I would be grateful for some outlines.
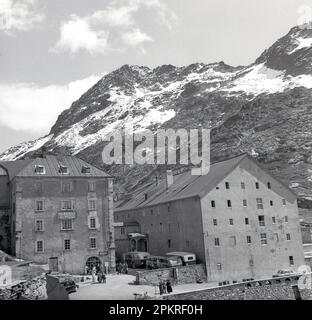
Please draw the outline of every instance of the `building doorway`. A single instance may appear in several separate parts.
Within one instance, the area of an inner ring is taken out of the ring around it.
[[[58,257],[53,257],[49,258],[49,269],[53,272],[58,272]]]
[[[91,274],[92,268],[95,266],[98,272],[100,270],[102,263],[100,259],[101,258],[99,258],[95,256],[92,257],[89,257],[86,262],[86,267],[88,268],[87,271],[88,269],[88,274]]]

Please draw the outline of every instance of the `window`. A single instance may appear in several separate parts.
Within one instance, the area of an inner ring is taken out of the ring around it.
[[[230,189],[230,187],[229,182],[225,182],[225,187],[226,189]]]
[[[186,240],[186,246],[188,249],[190,245],[190,241],[188,240]]]
[[[289,262],[290,266],[293,266],[294,264],[294,260],[293,256],[289,256]]]
[[[97,245],[96,238],[90,238],[90,248],[92,249],[96,249]]]
[[[170,212],[170,203],[167,207],[167,211]]]
[[[271,183],[269,182],[267,182],[267,185],[268,189],[271,189]]]
[[[272,223],[275,224],[276,222],[276,218],[274,217],[272,217]]]
[[[248,225],[249,225],[249,218],[245,218],[245,224]]]
[[[236,237],[234,236],[230,236],[230,245],[232,246],[236,246]]]
[[[73,201],[71,200],[63,200],[61,203],[61,209],[64,210],[73,210]]]
[[[42,200],[36,200],[35,207],[35,211],[44,211],[44,201]]]
[[[69,171],[67,166],[59,165],[59,170],[57,171],[61,174],[69,174]]]
[[[46,170],[45,172],[45,167],[41,165],[36,165],[35,168],[34,172],[37,174],[45,174]]]
[[[89,182],[88,185],[88,191],[91,192],[95,192],[95,182]]]
[[[263,227],[264,225],[265,227],[265,218],[262,214],[261,216],[258,216],[259,226]]]
[[[251,244],[252,240],[251,242],[251,236],[247,236],[246,239],[248,244]]]
[[[162,232],[163,232],[163,224],[161,222],[159,225],[159,231]]]
[[[274,233],[274,237],[273,235],[275,242],[279,242],[279,237],[278,233]]]
[[[286,203],[286,200],[284,199],[282,199],[282,203],[285,207]]]
[[[96,218],[92,217],[90,219],[90,229],[96,229]],[[121,228],[121,234],[125,234],[124,233],[124,228]],[[123,229],[123,233],[122,232]]]
[[[243,182],[241,182],[241,189],[245,189],[245,183]]]
[[[285,216],[284,220],[285,218],[285,223],[288,223],[288,216]]]
[[[43,225],[43,220],[36,220],[35,225],[35,230],[38,231],[42,231],[44,230]]]
[[[217,263],[217,270],[222,270],[222,264],[221,263]]]
[[[215,238],[214,240],[215,246],[220,246],[220,242],[219,238]]]
[[[291,240],[291,237],[289,233],[287,233],[286,236],[286,240],[289,241]]]
[[[232,218],[229,219],[229,224],[232,225],[234,225],[234,222]]]
[[[213,225],[216,226],[218,225],[217,220],[218,219],[213,219]]]
[[[256,189],[257,189],[261,188],[260,187],[258,182],[255,183]]]
[[[62,184],[62,191],[63,193],[67,193],[71,192],[72,188],[72,183],[70,182],[65,182],[63,183]]]
[[[266,233],[261,233],[260,235],[261,241],[261,245],[266,245],[267,243],[267,237]]]
[[[247,207],[247,200],[245,198],[243,201],[243,206],[246,207]]]
[[[97,202],[96,199],[89,199],[88,202],[88,209],[91,210],[96,210],[97,206]]]
[[[171,248],[171,240],[169,238],[167,241],[168,248]]]
[[[43,240],[37,240],[36,243],[36,252],[39,253],[40,253],[44,252],[44,245]]]
[[[231,200],[227,200],[227,206],[230,207],[231,207]]]
[[[148,194],[146,193],[144,195],[146,201],[148,198]]]
[[[63,219],[61,223],[61,230],[72,230],[73,228],[73,226],[72,219]]]
[[[125,228],[123,227],[121,227],[120,232],[123,236],[125,233]],[[95,219],[94,218],[94,220],[95,220]],[[90,220],[90,222],[91,222],[91,221]],[[91,224],[90,225],[91,227]]]
[[[263,202],[262,198],[256,198],[257,208],[258,209],[263,209]]]
[[[211,207],[215,208],[215,201],[213,199],[211,202]]]
[[[70,250],[71,248],[71,244],[70,239],[65,239],[64,242],[64,249],[66,250]]]
[[[36,192],[41,193],[43,192],[43,186],[42,182],[38,182],[35,184],[35,188]]]
[[[82,166],[81,173],[86,174],[91,172],[91,171],[90,167],[84,166]]]
[[[273,206],[273,202],[274,201],[270,200],[270,206]]]

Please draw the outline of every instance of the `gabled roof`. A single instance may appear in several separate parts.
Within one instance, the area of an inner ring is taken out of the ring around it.
[[[108,177],[110,176],[100,169],[90,164],[79,158],[71,156],[61,156],[47,155],[46,157],[40,158],[12,161],[0,161],[0,166],[4,168],[8,173],[10,181],[17,177],[36,177],[40,176],[47,177],[63,177],[67,176],[72,177]],[[35,166],[45,166],[45,174],[41,175],[35,173]],[[63,174],[59,173],[59,166],[64,166],[68,167],[68,174]],[[90,168],[90,173],[82,173],[82,167],[86,167]]]
[[[152,183],[147,184],[137,189],[132,193],[132,197],[127,197],[127,199],[118,201],[115,205],[114,212],[124,211],[153,206],[163,203],[167,203],[178,200],[195,197],[202,197],[209,193],[214,188],[240,164],[244,160],[249,161],[264,170],[253,158],[246,154],[244,154],[222,161],[211,164],[209,174],[198,176],[191,175],[191,170],[174,176],[174,181],[172,186],[167,189],[167,187],[165,179],[158,184]],[[297,196],[284,184],[275,178],[274,178],[287,192],[289,195],[291,192],[293,199]]]
[[[195,197],[197,196],[201,197],[207,193],[212,189],[226,176],[244,159],[249,156],[245,154],[219,162],[211,164],[209,173],[206,175],[199,176],[191,175],[191,170],[174,176],[174,184],[167,189],[166,181],[164,180],[157,185],[153,182],[143,186],[135,191],[130,199],[118,202],[115,207],[115,212],[150,206],[173,201],[185,198]],[[145,200],[145,194],[147,194],[147,200]]]

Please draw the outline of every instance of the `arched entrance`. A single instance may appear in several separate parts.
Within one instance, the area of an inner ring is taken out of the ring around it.
[[[97,272],[100,268],[102,264],[102,263],[99,257],[93,256],[91,257],[89,257],[86,262],[86,266],[88,267],[88,273],[91,273],[92,268],[95,266],[97,270]]]

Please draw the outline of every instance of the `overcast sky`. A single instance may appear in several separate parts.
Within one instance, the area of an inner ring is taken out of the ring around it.
[[[312,8],[312,0],[144,0],[0,0],[0,152],[20,142],[38,137],[48,133],[60,112],[66,108],[102,76],[124,64],[146,65],[150,67],[166,64],[181,66],[197,62],[208,63],[222,61],[234,66],[250,64],[268,47],[285,34]]]

